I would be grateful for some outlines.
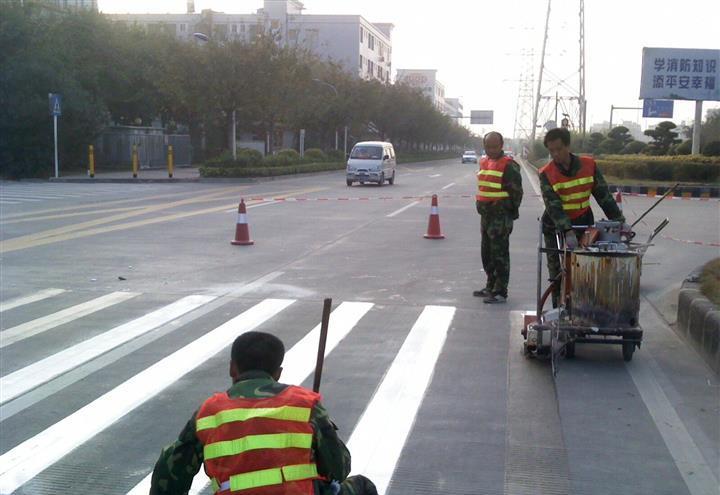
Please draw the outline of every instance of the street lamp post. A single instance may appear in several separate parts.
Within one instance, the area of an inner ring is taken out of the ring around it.
[[[233,109],[232,114],[232,134],[231,138],[232,148],[232,152],[233,160],[237,160],[237,147],[236,124],[236,109]],[[208,43],[210,39],[208,35],[199,32],[195,32],[192,36],[197,40],[199,44],[204,45]]]
[[[333,90],[337,99],[339,99],[339,93],[337,89],[334,85],[320,79],[314,78],[313,82],[327,86]],[[347,138],[348,128],[346,124],[344,127],[344,154],[347,155]],[[338,150],[339,148],[339,132],[337,128],[335,128],[335,149]]]

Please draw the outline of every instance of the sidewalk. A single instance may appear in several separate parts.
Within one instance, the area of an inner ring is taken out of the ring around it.
[[[94,179],[86,174],[72,174],[55,178],[50,178],[50,182],[71,182],[76,183],[95,182],[100,183],[109,182],[113,183],[174,182],[198,182],[200,178],[198,167],[175,167],[173,177],[169,179],[167,169],[139,169],[136,179],[132,177],[132,171],[128,169],[128,171],[96,172]]]

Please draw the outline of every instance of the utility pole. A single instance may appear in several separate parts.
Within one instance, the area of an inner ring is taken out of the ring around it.
[[[531,134],[531,141],[535,142],[539,107],[541,96],[542,83],[544,68],[546,49],[548,37],[548,31],[551,8],[551,0],[548,0],[546,19],[541,56],[540,67],[538,79],[538,86],[533,115],[533,120]]]
[[[587,106],[585,90],[585,31],[584,0],[580,0],[579,21],[580,32],[579,37],[579,97],[578,101],[579,107],[579,125],[581,134],[584,136],[586,132],[586,112]]]

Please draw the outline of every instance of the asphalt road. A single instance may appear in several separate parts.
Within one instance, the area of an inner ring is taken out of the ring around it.
[[[109,495],[141,492],[161,447],[171,442],[208,393],[228,387],[229,344],[242,330],[257,329],[276,333],[286,343],[285,381],[310,385],[323,297],[332,297],[334,310],[322,387],[325,403],[353,453],[354,471],[369,475],[386,494],[716,494],[720,472],[720,390],[717,377],[672,329],[672,294],[689,272],[718,255],[718,201],[670,200],[658,207],[638,228],[641,239],[666,216],[672,222],[648,253],[643,267],[641,321],[646,338],[631,363],[623,362],[619,348],[578,346],[576,359],[564,361],[554,384],[547,361],[527,360],[520,353],[522,312],[535,307],[537,222],[543,208],[527,170],[524,177],[525,197],[511,240],[512,270],[508,304],[489,307],[471,293],[484,284],[479,245],[479,218],[474,209],[474,166],[449,161],[399,166],[396,186],[346,186],[341,172],[254,183],[130,184],[0,183],[1,324],[0,343],[0,493],[64,494],[101,493]],[[239,198],[246,197],[253,247],[232,246]],[[424,240],[432,193],[439,194],[443,240]],[[651,198],[625,197],[624,209],[631,220],[654,202]],[[202,478],[191,493],[202,493]]]

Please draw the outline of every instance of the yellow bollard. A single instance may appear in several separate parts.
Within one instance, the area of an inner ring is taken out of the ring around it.
[[[138,172],[138,155],[137,144],[134,144],[132,150],[132,168],[133,178],[137,178]]]
[[[88,158],[89,170],[88,170],[90,178],[94,178],[95,174],[95,169],[94,150],[94,146],[89,144],[88,149]]]
[[[173,178],[174,166],[174,161],[173,146],[168,144],[167,160],[168,174],[169,178]]]

